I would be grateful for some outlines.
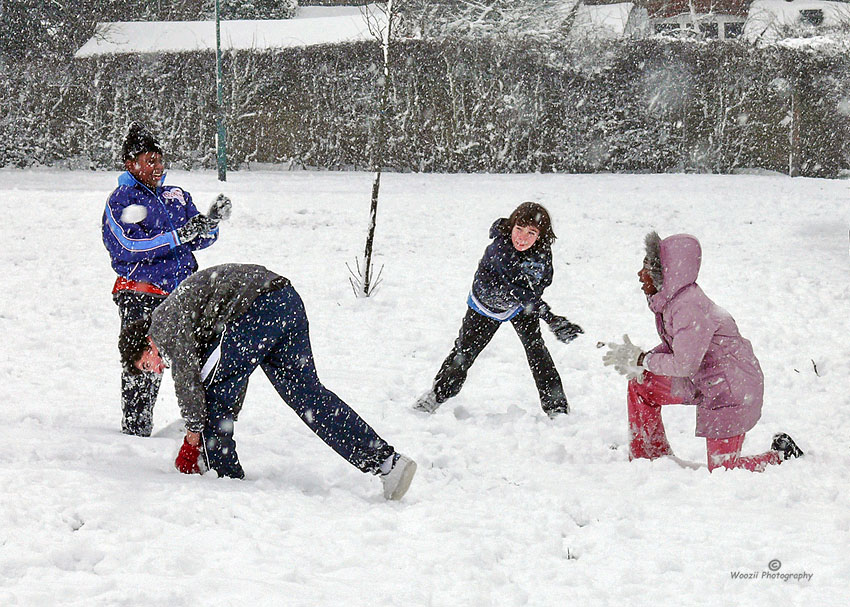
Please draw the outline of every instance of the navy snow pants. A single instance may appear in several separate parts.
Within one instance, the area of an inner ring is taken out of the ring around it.
[[[121,380],[122,414],[121,431],[126,434],[148,437],[151,433],[153,409],[157,398],[162,375],[153,373],[132,374],[122,370]],[[122,330],[129,324],[142,318],[149,317],[153,311],[166,297],[126,290],[114,294],[113,299],[118,307]]]
[[[308,321],[302,300],[293,287],[289,285],[279,290],[260,295],[243,315],[227,324],[218,342],[208,350],[202,374],[206,394],[207,419],[202,438],[204,458],[208,467],[217,471],[220,476],[244,478],[233,437],[234,421],[240,409],[251,373],[260,366],[284,401],[295,411],[306,425],[341,456],[362,471],[376,473],[381,464],[395,452],[360,416],[336,395],[322,385],[317,375],[309,338]]]
[[[483,315],[469,308],[463,320],[462,325],[451,352],[445,360],[435,378],[433,386],[437,403],[442,403],[459,393],[465,381],[469,370],[478,356],[495,335],[502,322]],[[541,334],[538,315],[521,312],[510,320],[525,350],[528,363],[538,390],[542,408],[547,413],[568,411],[567,401],[559,375]]]

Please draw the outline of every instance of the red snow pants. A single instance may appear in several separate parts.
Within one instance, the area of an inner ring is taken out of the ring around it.
[[[630,439],[629,459],[654,459],[667,455],[672,455],[672,450],[667,439],[661,415],[662,405],[682,404],[680,399],[675,398],[672,394],[670,378],[645,371],[643,377],[643,382],[639,383],[635,380],[629,380],[627,398]],[[706,438],[707,462],[709,471],[719,467],[730,469],[743,468],[752,471],[762,471],[768,465],[781,463],[780,454],[772,450],[759,455],[741,457],[741,449],[746,434],[720,439]]]

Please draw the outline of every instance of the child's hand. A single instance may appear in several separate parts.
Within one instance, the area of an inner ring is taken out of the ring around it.
[[[201,473],[198,461],[200,454],[200,450],[197,444],[190,443],[189,434],[188,432],[176,458],[175,462],[175,466],[182,474],[199,474]]]
[[[217,226],[217,222],[201,214],[198,214],[193,217],[181,227],[176,230],[177,235],[181,244],[187,243],[201,235],[210,232]]]
[[[631,342],[628,335],[623,335],[623,344],[611,343],[607,344],[609,350],[603,357],[603,363],[607,366],[614,366],[616,371],[630,380],[635,379],[641,384],[644,368],[638,361],[642,361],[641,356],[643,353],[642,349]]]
[[[579,325],[572,323],[563,316],[552,315],[548,323],[550,329],[554,334],[558,340],[564,343],[568,343],[575,339],[580,334],[585,333]]]
[[[230,199],[223,194],[219,194],[212,204],[209,210],[208,215],[209,218],[216,221],[225,221],[229,219],[232,211],[232,204]]]

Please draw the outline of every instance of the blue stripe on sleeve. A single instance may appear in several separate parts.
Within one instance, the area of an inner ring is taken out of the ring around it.
[[[133,239],[126,236],[121,226],[115,219],[112,213],[112,209],[107,204],[107,210],[106,215],[110,230],[120,245],[127,250],[136,252],[153,250],[165,246],[173,249],[179,245],[175,231],[167,232],[152,238],[144,239]]]

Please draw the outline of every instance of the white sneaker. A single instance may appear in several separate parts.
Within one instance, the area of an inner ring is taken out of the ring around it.
[[[437,403],[436,399],[436,395],[434,391],[430,390],[419,397],[413,407],[416,410],[428,413],[433,413],[440,407],[440,403]]]
[[[407,456],[396,453],[394,456],[393,466],[388,473],[381,475],[381,479],[383,486],[383,494],[386,500],[399,500],[404,496],[408,489],[416,470],[417,466],[415,462]]]

